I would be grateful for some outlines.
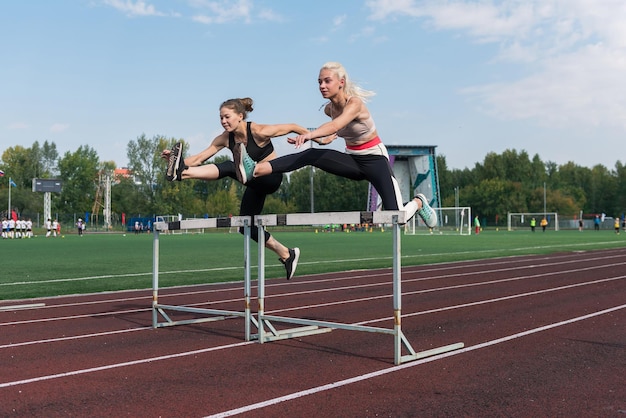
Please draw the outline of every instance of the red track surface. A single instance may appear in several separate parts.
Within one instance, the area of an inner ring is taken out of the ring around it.
[[[397,366],[393,365],[393,336],[341,330],[323,334],[261,344],[244,341],[244,322],[241,318],[198,324],[152,329],[151,290],[22,301],[18,303],[45,303],[41,308],[0,311],[0,416],[91,417],[99,416],[184,417],[222,416],[289,417],[414,417],[419,416],[624,417],[626,410],[626,249],[499,259],[405,268],[402,273],[402,329],[416,352],[462,341],[466,348]],[[302,277],[289,281],[270,281],[266,288],[265,313],[391,328],[393,310],[391,269]],[[161,290],[159,303],[236,310],[243,310],[241,283]],[[2,302],[0,308],[17,302]]]

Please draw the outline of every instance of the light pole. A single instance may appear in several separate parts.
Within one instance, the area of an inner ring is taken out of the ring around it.
[[[455,217],[457,231],[460,228],[462,228],[462,225],[459,225],[460,222],[459,217],[460,214],[458,213],[459,203],[459,188],[457,185],[454,189],[455,195],[455,211],[457,214]]]
[[[544,180],[543,185],[543,216],[545,219],[546,215],[546,183]]]

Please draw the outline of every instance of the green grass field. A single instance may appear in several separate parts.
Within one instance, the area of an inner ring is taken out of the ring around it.
[[[144,289],[152,287],[153,234],[87,234],[83,238],[73,235],[47,239],[41,236],[30,239],[0,240],[0,299],[18,299],[130,289]],[[478,235],[469,236],[447,235],[426,235],[402,236],[402,266],[532,254],[545,254],[568,251],[583,251],[626,246],[626,234],[617,235],[612,231],[538,231],[534,233],[527,231],[485,231]],[[243,238],[239,234],[218,230],[206,234],[160,235],[160,287],[239,280],[243,280]],[[392,234],[389,230],[384,232],[323,233],[278,231],[273,234],[287,246],[299,246],[302,252],[295,281],[300,275],[359,269],[390,268],[392,259]],[[284,279],[284,269],[272,252],[266,251],[266,279]],[[252,241],[252,276],[256,279],[257,245]]]

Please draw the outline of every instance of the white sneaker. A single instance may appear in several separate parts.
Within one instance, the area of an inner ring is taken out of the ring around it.
[[[422,194],[418,194],[414,197],[421,201],[422,206],[416,213],[421,217],[424,222],[429,228],[433,228],[437,225],[438,221],[436,212],[432,208],[429,204],[427,198]]]

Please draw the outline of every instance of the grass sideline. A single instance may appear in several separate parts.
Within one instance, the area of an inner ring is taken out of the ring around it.
[[[133,289],[150,289],[152,285],[153,234],[91,234],[87,233],[83,238],[73,234],[55,238],[36,237],[31,239],[0,240],[0,300],[10,300]],[[612,231],[550,231],[542,232],[518,231],[512,232],[487,230],[478,235],[467,236],[449,235],[402,235],[402,265],[407,266],[476,259],[626,247],[626,234],[617,235]],[[229,233],[225,230],[216,230],[210,233],[200,234],[160,235],[160,287],[243,280],[243,238],[237,233]],[[284,245],[301,247],[301,256],[295,280],[302,275],[361,269],[390,268],[392,257],[392,232],[372,232],[328,233],[278,231],[274,234]],[[284,268],[269,249],[266,253],[266,279],[284,279]],[[256,278],[257,246],[252,242],[252,276]]]

